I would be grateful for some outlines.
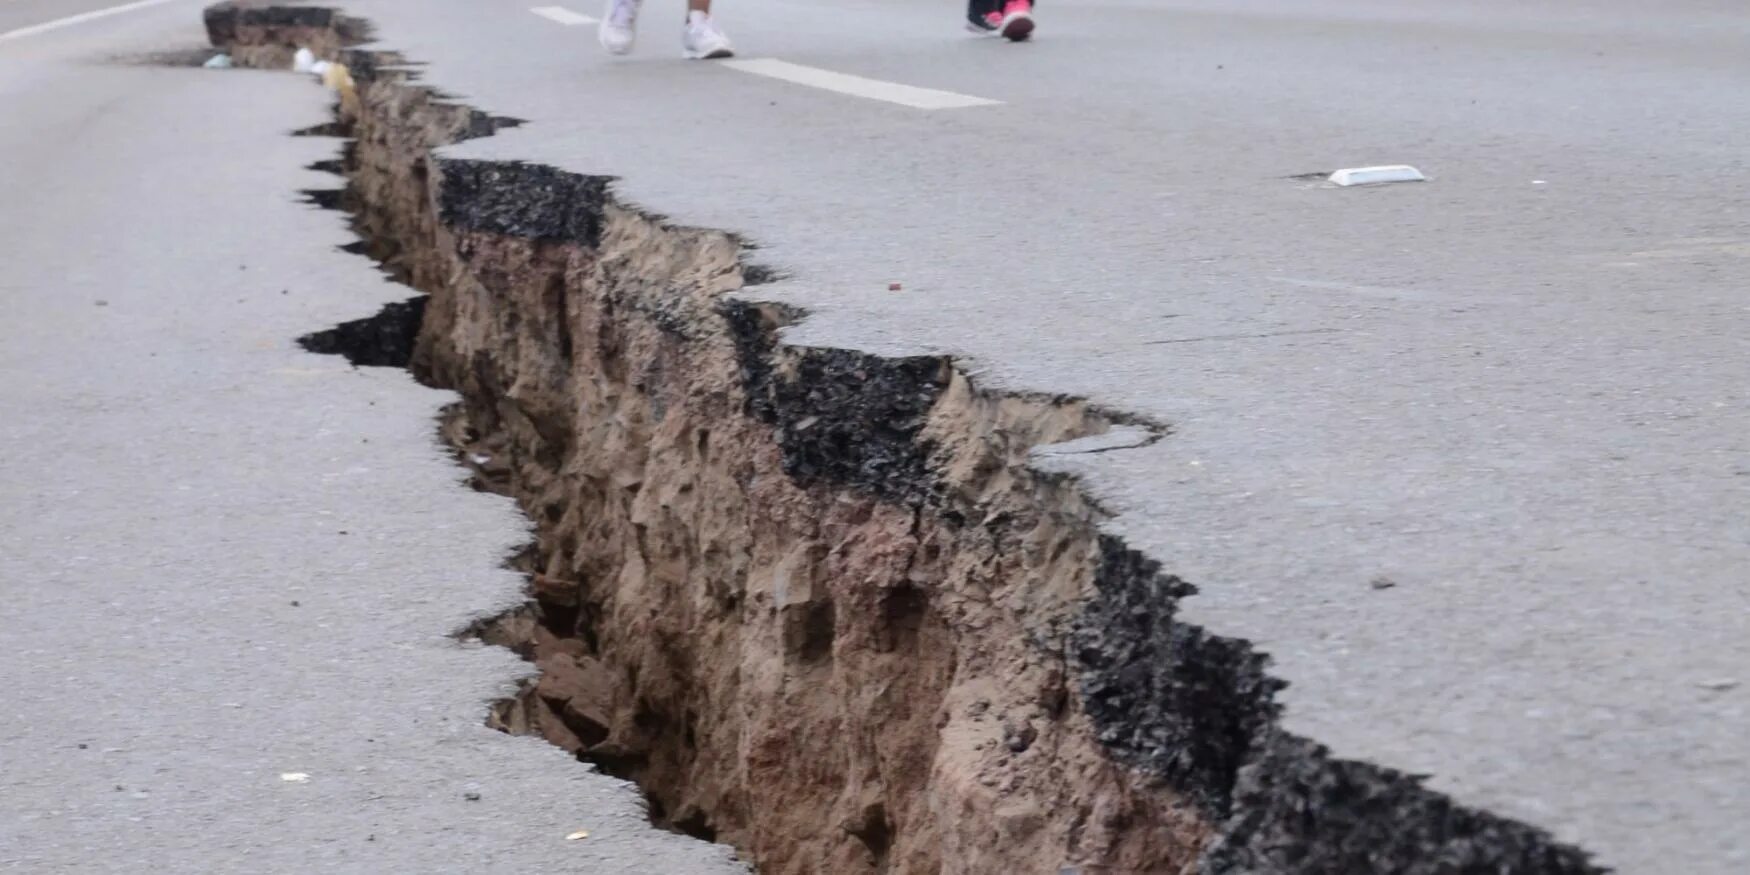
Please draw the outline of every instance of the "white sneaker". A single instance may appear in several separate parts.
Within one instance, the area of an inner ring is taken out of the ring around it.
[[[611,54],[624,55],[632,50],[635,40],[636,19],[640,6],[640,0],[608,0],[606,9],[598,29],[598,38],[602,46]]]
[[[720,59],[732,57],[734,53],[730,40],[715,24],[708,14],[692,10],[688,15],[687,22],[683,36],[683,45],[685,57],[692,59]]]

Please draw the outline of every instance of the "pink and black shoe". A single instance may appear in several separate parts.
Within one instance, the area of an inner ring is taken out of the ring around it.
[[[1002,9],[998,26],[1002,36],[1016,42],[1027,40],[1036,28],[1032,15],[1032,3],[1028,0],[1008,0]]]
[[[989,35],[995,35],[1001,30],[1002,22],[1002,13],[994,9],[987,8],[991,5],[985,0],[970,0],[966,22],[966,29],[974,34]]]

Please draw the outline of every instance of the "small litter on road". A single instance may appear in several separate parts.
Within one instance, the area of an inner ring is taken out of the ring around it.
[[[1340,169],[1330,174],[1329,181],[1333,184],[1344,187],[1364,185],[1372,185],[1399,182],[1413,182],[1426,181],[1426,177],[1417,168],[1407,165],[1385,165],[1368,167]]]
[[[292,68],[294,72],[305,73],[312,72],[317,60],[313,53],[307,48],[298,48],[293,57]]]
[[[333,63],[324,67],[320,74],[323,84],[331,90],[340,91],[351,91],[355,86],[349,70],[345,64]]]
[[[901,282],[890,282],[888,288],[889,291],[901,291],[903,287]]]
[[[1370,585],[1373,589],[1378,590],[1390,589],[1397,585],[1395,581],[1385,576],[1380,576],[1370,580]]]
[[[1716,692],[1723,692],[1736,688],[1740,683],[1738,680],[1729,678],[1720,678],[1702,682],[1700,686],[1705,689]]]
[[[578,830],[568,834],[565,838],[568,841],[574,841],[588,838],[589,834],[588,830]]]
[[[355,113],[358,109],[355,83],[346,64],[332,63],[325,66],[320,74],[323,85],[339,95],[343,110]]]
[[[296,783],[307,783],[310,779],[310,774],[299,772],[287,772],[280,774],[280,779],[285,782]]]
[[[228,69],[234,66],[231,57],[227,54],[222,53],[213,56],[203,63],[203,67],[209,69]]]

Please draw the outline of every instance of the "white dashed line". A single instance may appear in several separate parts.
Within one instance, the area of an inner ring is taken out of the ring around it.
[[[794,64],[775,59],[760,59],[720,61],[723,66],[744,72],[831,91],[928,110],[998,105],[1002,102],[961,94],[911,86]]]
[[[598,23],[597,19],[573,11],[564,7],[556,6],[531,7],[530,12],[565,26],[573,26],[592,25]]]
[[[0,42],[32,36],[135,10],[165,4],[173,0],[137,0],[139,1],[92,11],[0,33]]]

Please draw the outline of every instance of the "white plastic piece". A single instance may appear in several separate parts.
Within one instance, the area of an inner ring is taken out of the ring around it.
[[[228,54],[217,54],[207,60],[202,66],[209,69],[227,69],[233,67],[233,62],[231,58]]]
[[[317,60],[313,53],[307,48],[298,48],[294,55],[292,68],[294,72],[305,73],[313,72],[313,68]]]
[[[1337,170],[1329,176],[1329,181],[1339,186],[1367,185],[1402,182],[1426,181],[1426,177],[1414,167],[1407,165],[1388,165]]]

